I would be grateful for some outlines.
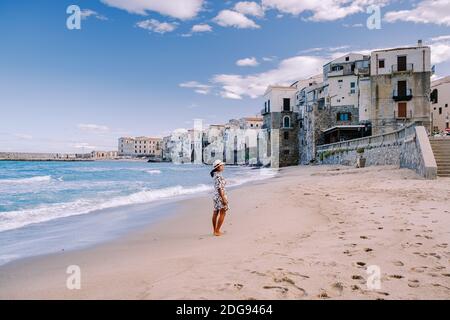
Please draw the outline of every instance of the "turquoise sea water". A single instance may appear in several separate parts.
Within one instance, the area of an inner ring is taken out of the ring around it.
[[[89,242],[86,238],[102,238],[101,232],[109,233],[123,226],[113,221],[124,221],[124,215],[128,214],[127,221],[132,221],[131,210],[120,210],[129,206],[143,206],[203,192],[211,192],[212,180],[209,174],[210,166],[188,164],[178,165],[167,163],[151,163],[131,161],[67,162],[26,162],[6,161],[0,163],[0,264],[18,257],[50,252],[57,247],[58,242],[67,240],[71,232],[75,232],[79,235],[86,231],[84,242]],[[228,166],[224,174],[230,187],[251,181],[265,179],[274,175],[270,170]],[[135,213],[135,217],[142,217],[149,214],[147,209]],[[101,219],[97,219],[99,212],[103,212]]]

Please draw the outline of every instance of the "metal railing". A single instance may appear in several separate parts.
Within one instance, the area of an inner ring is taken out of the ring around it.
[[[414,70],[414,64],[410,63],[405,64],[407,65],[402,65],[394,64],[391,69],[393,73],[402,72],[410,72]]]

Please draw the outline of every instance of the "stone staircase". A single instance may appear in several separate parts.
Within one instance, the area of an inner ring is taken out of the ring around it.
[[[431,145],[437,165],[437,175],[441,177],[450,177],[450,138],[431,138],[430,141]]]

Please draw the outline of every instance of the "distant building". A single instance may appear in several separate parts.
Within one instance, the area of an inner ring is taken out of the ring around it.
[[[163,137],[161,146],[162,152],[162,153],[161,157],[163,161],[171,161],[171,150],[172,146],[171,141],[171,136],[167,136]]]
[[[118,151],[92,151],[91,154],[91,158],[95,160],[110,160],[117,159],[118,157]]]
[[[270,158],[271,166],[276,168],[298,164],[299,157],[298,146],[298,129],[297,112],[294,112],[297,88],[294,84],[293,86],[269,86],[264,95],[264,107],[261,112],[264,119],[263,129],[267,130],[267,154]]]
[[[429,107],[431,67],[430,58],[430,48],[422,45],[420,40],[418,45],[413,47],[397,48],[373,51],[371,54],[370,72],[371,82],[371,101],[370,120],[372,124],[373,134],[379,134],[395,130],[410,122],[418,122],[428,128],[430,124],[430,116]]]
[[[219,125],[211,125],[203,131],[203,139],[202,143],[203,149],[203,162],[206,164],[212,164],[215,160],[220,159],[218,160],[224,161],[225,157],[224,141],[225,125]]]
[[[450,76],[431,82],[431,94],[430,98],[431,102],[431,128],[433,132],[441,132],[445,130],[450,128],[450,120],[449,122],[450,114]]]
[[[140,137],[125,137],[119,138],[118,145],[118,156],[139,157],[155,157],[160,158],[162,153],[162,138],[146,137],[142,136]]]

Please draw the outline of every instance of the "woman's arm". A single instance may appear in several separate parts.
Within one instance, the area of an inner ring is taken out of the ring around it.
[[[224,189],[222,188],[219,189],[219,194],[221,198],[223,204],[226,205],[228,204],[228,201],[226,195],[225,197]]]

